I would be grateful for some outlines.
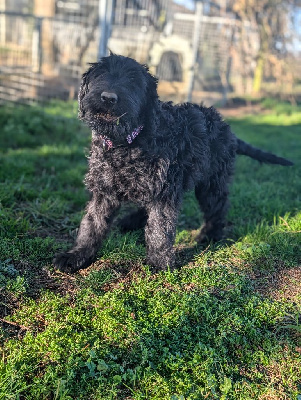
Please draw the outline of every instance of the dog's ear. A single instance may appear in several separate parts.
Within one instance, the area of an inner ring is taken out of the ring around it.
[[[148,83],[148,87],[147,87],[149,95],[152,99],[154,99],[158,98],[157,89],[158,82],[158,78],[153,75],[149,72],[147,74]]]
[[[155,86],[156,89],[158,85],[158,78],[150,73],[149,74],[149,78],[152,82],[152,85]]]
[[[147,77],[148,87],[148,91],[150,95],[152,98],[156,98],[158,97],[157,92],[158,78],[153,75],[150,73],[148,65],[144,64],[142,64],[142,67],[145,69]]]
[[[89,82],[88,77],[91,72],[95,67],[95,64],[90,64],[90,68],[82,75],[82,79],[78,95],[78,107],[79,105],[78,111],[78,115],[80,119],[83,115],[83,109],[82,102],[85,96],[88,92],[88,84]]]

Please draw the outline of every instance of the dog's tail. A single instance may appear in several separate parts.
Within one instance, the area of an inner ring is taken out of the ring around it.
[[[280,157],[268,152],[266,152],[254,147],[247,143],[239,139],[237,139],[237,151],[236,149],[237,154],[245,155],[264,163],[277,164],[284,166],[290,166],[294,165],[294,163],[284,158]]]

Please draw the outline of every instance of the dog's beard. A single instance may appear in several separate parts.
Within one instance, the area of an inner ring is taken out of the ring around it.
[[[128,144],[127,137],[138,125],[138,118],[129,118],[126,112],[119,116],[108,113],[100,113],[92,114],[86,113],[82,120],[92,129],[93,135],[105,137],[111,140],[115,146]]]

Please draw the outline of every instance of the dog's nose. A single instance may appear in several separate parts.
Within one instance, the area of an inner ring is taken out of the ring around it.
[[[101,101],[107,105],[113,105],[117,103],[118,99],[118,97],[116,93],[110,92],[102,92],[101,95]]]

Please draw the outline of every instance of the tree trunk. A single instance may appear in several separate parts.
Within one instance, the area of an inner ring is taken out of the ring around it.
[[[265,62],[269,47],[268,26],[265,26],[265,25],[264,21],[261,21],[261,27],[259,32],[259,36],[260,46],[257,59],[257,62],[254,74],[253,83],[253,90],[254,94],[259,94],[261,90],[263,78]]]
[[[254,74],[253,85],[253,90],[254,94],[256,94],[260,93],[262,84],[263,77],[264,63],[264,56],[261,52],[258,56],[257,62]]]

